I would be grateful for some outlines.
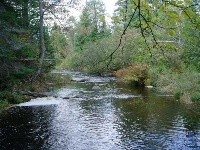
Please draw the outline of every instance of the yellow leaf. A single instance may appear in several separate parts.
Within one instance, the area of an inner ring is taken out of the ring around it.
[[[102,16],[100,19],[101,22],[105,22],[105,16]]]

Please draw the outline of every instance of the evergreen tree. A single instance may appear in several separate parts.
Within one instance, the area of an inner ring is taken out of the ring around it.
[[[106,36],[109,35],[109,30],[107,29],[105,17],[105,7],[104,3],[100,0],[92,0],[87,2],[86,1],[86,5],[82,12],[81,16],[80,17],[80,21],[77,26],[76,33],[76,39],[75,43],[76,49],[83,49],[84,44],[88,41],[95,41],[98,39]]]
[[[34,71],[36,63],[28,61],[26,60],[30,58],[34,59],[38,55],[37,46],[37,42],[33,40],[35,35],[31,27],[36,25],[31,21],[35,19],[30,16],[37,12],[37,8],[35,6],[36,1],[30,4],[28,0],[14,1],[10,1],[4,0],[0,2],[0,29],[1,27],[0,36],[0,64],[1,62],[0,71],[0,75],[1,89],[7,88],[20,81],[28,78]]]

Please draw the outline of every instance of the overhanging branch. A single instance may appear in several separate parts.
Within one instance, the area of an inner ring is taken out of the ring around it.
[[[115,50],[106,58],[106,60],[110,58],[110,59],[107,65],[107,69],[109,69],[109,66],[113,58],[114,53],[118,50],[122,43],[123,36],[124,36],[128,28],[129,27],[132,20],[135,15],[136,12],[139,6],[140,5],[137,5],[134,12],[133,13],[127,25],[123,31],[123,33],[121,34],[119,43]]]

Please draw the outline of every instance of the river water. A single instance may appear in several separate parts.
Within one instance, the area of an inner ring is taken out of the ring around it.
[[[73,81],[57,89],[52,89],[48,91],[49,97],[45,98],[40,98],[34,99],[29,102],[20,104],[0,113],[0,150],[60,150],[128,150],[145,149],[149,150],[160,149],[175,150],[173,149],[188,150],[200,150],[200,106],[196,104],[190,105],[184,105],[170,96],[157,93],[154,88],[134,88],[118,81],[112,77],[97,77],[85,75],[81,73],[65,71],[59,72],[54,71],[53,74],[60,74],[64,77],[70,75]],[[94,85],[99,86],[101,90],[93,90]],[[58,98],[51,97],[56,95]]]

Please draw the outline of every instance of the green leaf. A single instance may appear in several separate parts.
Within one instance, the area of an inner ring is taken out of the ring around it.
[[[188,6],[189,5],[193,2],[190,0],[185,0],[185,2]]]
[[[182,5],[183,3],[183,1],[178,1],[178,3],[177,1],[178,5]]]
[[[155,17],[154,15],[151,19],[152,22],[155,22],[157,19],[156,15]]]
[[[141,24],[143,28],[146,28],[147,27],[147,23],[145,21],[141,21]]]
[[[183,18],[188,18],[187,14],[183,11],[182,10],[181,15]]]
[[[153,1],[153,5],[156,6],[158,4],[157,1]]]
[[[128,4],[128,8],[133,9],[131,8],[135,8],[135,5],[133,4]]]
[[[163,13],[165,8],[163,4],[159,9],[158,11],[161,13]]]
[[[175,11],[170,11],[172,10],[168,11],[167,10],[167,15],[170,17],[175,19],[179,17],[178,13]]]
[[[171,36],[174,36],[175,35],[175,31],[173,30],[168,30],[168,34]]]

